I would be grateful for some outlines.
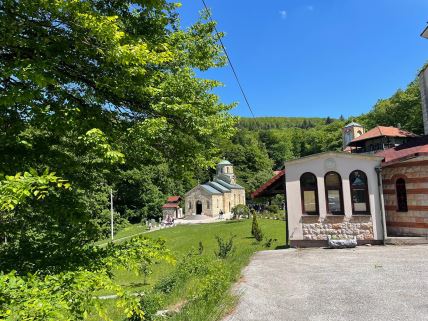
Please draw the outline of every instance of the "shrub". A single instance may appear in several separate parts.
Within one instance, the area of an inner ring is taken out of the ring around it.
[[[181,258],[178,263],[174,271],[166,277],[162,279],[156,284],[154,288],[155,290],[165,294],[171,293],[171,292],[191,276],[199,276],[204,275],[209,264],[209,260],[207,257],[200,255],[194,249]]]
[[[158,284],[155,285],[154,289],[159,292],[167,294],[172,292],[176,286],[179,280],[178,279],[176,273],[173,273],[160,280]]]
[[[218,236],[216,236],[217,241],[219,250],[216,252],[215,253],[217,257],[223,259],[227,257],[228,255],[232,253],[234,249],[233,244],[233,239],[237,236],[235,235],[234,235],[230,237],[228,241],[223,240],[223,239]]]
[[[203,245],[202,241],[199,241],[198,251],[199,255],[202,255],[203,253],[204,248]]]
[[[233,218],[235,220],[240,218],[241,217],[248,217],[250,212],[249,208],[245,205],[241,204],[239,204],[232,208]]]
[[[275,239],[269,238],[271,239],[266,239],[266,241],[264,245],[265,247],[269,248],[271,247],[273,243],[277,241],[277,239]]]
[[[222,297],[229,286],[230,280],[230,274],[231,272],[227,270],[224,263],[220,260],[214,260],[207,265],[207,269],[203,277],[199,278],[195,286],[193,291],[192,300],[216,301]]]
[[[268,212],[273,213],[277,213],[281,210],[280,209],[278,205],[273,205],[275,204],[267,206],[267,208],[266,208]]]
[[[260,227],[259,227],[256,214],[253,214],[252,229],[251,233],[258,242],[262,241],[263,239],[263,234]]]
[[[257,216],[256,218],[256,213],[253,213],[252,225],[251,234],[253,236],[255,236],[255,231],[258,227]]]
[[[154,321],[156,318],[156,313],[162,308],[163,304],[164,303],[161,295],[157,293],[146,293],[140,297],[140,305],[142,309],[144,312],[144,317],[142,318],[141,316],[135,315],[132,316],[127,320],[132,321]]]
[[[131,240],[120,244],[110,243],[107,247],[102,249],[98,248],[94,254],[92,265],[79,270],[47,275],[27,273],[24,277],[13,271],[7,274],[0,273],[0,320],[44,320],[48,321],[65,320],[74,321],[83,320],[91,313],[96,313],[104,320],[110,320],[104,307],[100,305],[97,296],[99,291],[107,290],[117,294],[116,307],[122,312],[143,316],[144,312],[141,308],[139,300],[128,292],[122,287],[114,283],[112,268],[140,272],[142,265],[150,265],[163,260],[169,262],[173,261],[169,251],[165,247],[163,241],[150,239],[142,237],[136,237]]]

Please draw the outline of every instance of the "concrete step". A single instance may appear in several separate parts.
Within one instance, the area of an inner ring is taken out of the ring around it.
[[[428,244],[428,237],[387,237],[385,241],[385,244],[392,245],[411,245]]]

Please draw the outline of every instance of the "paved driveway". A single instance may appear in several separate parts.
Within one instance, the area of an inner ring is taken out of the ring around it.
[[[285,320],[291,321],[306,320],[317,321],[326,320],[333,321],[374,320],[379,321],[406,320],[428,320],[428,246],[364,246],[353,249],[340,250],[312,249],[268,251],[258,253],[244,271],[242,278],[235,290],[241,294],[240,302],[235,310],[225,321],[256,321]]]

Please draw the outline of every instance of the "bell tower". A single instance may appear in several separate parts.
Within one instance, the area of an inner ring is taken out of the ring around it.
[[[216,177],[231,184],[236,184],[236,178],[234,173],[233,166],[230,162],[226,160],[222,160],[221,162],[217,164],[216,171]]]
[[[350,142],[354,139],[360,136],[365,133],[365,130],[363,126],[355,122],[351,122],[344,127],[342,131],[343,147],[344,150]]]

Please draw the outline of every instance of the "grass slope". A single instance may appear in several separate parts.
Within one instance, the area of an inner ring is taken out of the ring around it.
[[[134,236],[149,232],[146,225],[138,224],[133,224],[122,229],[118,232],[114,234],[114,243],[124,241]],[[94,244],[100,246],[106,245],[110,242],[110,238],[99,241]]]
[[[265,249],[264,244],[266,242],[257,243],[251,235],[251,220],[242,220],[240,221],[229,221],[209,224],[189,225],[183,225],[148,233],[146,237],[155,238],[161,238],[165,240],[167,246],[177,258],[186,255],[190,250],[198,248],[199,241],[201,241],[204,248],[203,255],[213,257],[217,246],[216,236],[226,239],[233,235],[237,235],[234,241],[235,251],[233,255],[224,260],[227,269],[233,271],[234,281],[238,280],[242,268],[247,265],[251,257],[255,252]],[[155,285],[158,281],[167,276],[174,270],[174,266],[166,263],[161,263],[154,267],[153,273],[149,276],[147,284],[144,284],[144,277],[135,275],[131,273],[123,271],[115,272],[116,282],[127,287],[130,291],[144,291],[148,290]],[[210,320],[218,320],[230,306],[234,301],[229,297],[215,307],[195,307],[186,314],[179,314],[172,319],[175,320],[193,320],[197,321]],[[285,241],[285,226],[283,221],[260,219],[259,223],[266,238],[278,239],[273,244],[272,248],[283,245]],[[189,284],[173,294],[166,302],[168,306],[176,304],[182,301],[188,293],[191,287],[191,280],[189,280]],[[114,308],[114,300],[110,300],[104,303],[108,306],[111,318],[116,321],[123,320],[123,316],[117,315]],[[199,314],[208,308],[213,312],[201,319]]]

